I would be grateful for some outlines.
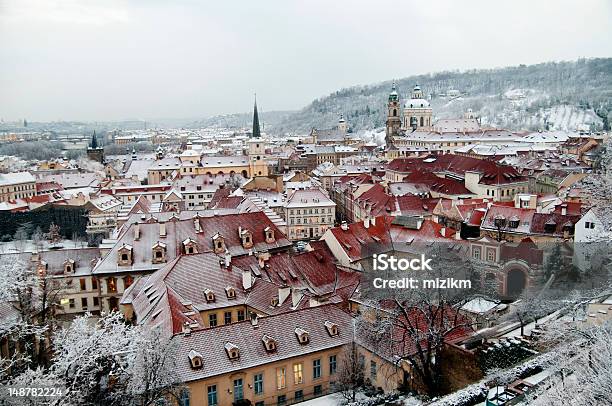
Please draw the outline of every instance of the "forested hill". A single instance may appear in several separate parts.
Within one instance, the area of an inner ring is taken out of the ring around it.
[[[396,81],[402,99],[409,98],[411,90],[417,82],[430,99],[435,118],[450,118],[459,117],[470,108],[482,118],[483,124],[512,129],[562,129],[571,130],[590,125],[594,129],[608,128],[608,115],[612,113],[612,58],[578,60],[574,62],[555,62],[485,70],[473,70],[461,72],[444,72],[406,77]],[[336,125],[340,113],[344,114],[354,132],[382,127],[386,118],[386,103],[392,81],[338,90],[328,96],[317,99],[303,109],[270,124],[274,133],[296,132],[302,133],[314,128],[329,128]]]

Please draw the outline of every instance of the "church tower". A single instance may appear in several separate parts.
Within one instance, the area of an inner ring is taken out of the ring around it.
[[[265,143],[261,136],[256,100],[255,98],[253,118],[253,128],[251,138],[248,142],[249,174],[251,177],[260,176],[268,176],[268,166],[265,157]]]
[[[346,121],[343,117],[343,114],[341,114],[340,117],[338,124],[338,131],[342,134],[346,135],[348,131],[348,125]]]
[[[104,148],[100,147],[98,143],[96,133],[94,129],[90,145],[87,149],[87,155],[90,160],[96,161],[100,163],[104,163],[105,159],[104,154]]]
[[[402,123],[400,115],[400,107],[399,96],[397,91],[395,82],[393,82],[392,89],[388,99],[388,111],[386,123],[386,135],[385,139],[387,147],[390,147],[393,143],[393,137],[398,135]]]
[[[429,102],[424,99],[422,91],[418,83],[414,88],[411,94],[411,98],[406,101],[404,108],[404,127],[407,131],[411,130],[428,131],[432,130],[432,109]]]
[[[256,96],[255,95],[254,107],[253,120],[253,124],[251,137],[254,138],[260,138],[261,136],[259,120],[257,106],[256,100]]]

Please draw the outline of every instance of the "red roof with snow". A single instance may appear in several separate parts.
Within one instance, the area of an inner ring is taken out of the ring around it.
[[[462,176],[467,172],[473,171],[481,173],[480,183],[489,185],[522,182],[527,181],[527,177],[522,176],[515,168],[492,161],[450,154],[443,155],[430,155],[425,157],[403,158],[399,158],[395,159],[389,163],[388,170],[404,173],[410,173],[418,170],[426,172],[443,173],[450,173]]]

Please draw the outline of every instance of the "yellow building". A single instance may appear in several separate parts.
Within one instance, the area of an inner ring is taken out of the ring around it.
[[[36,195],[35,177],[28,172],[17,172],[15,173],[0,174],[0,202],[4,202],[17,199],[29,198]]]
[[[171,339],[177,341],[177,377],[187,386],[190,404],[213,406],[230,405],[237,400],[248,399],[256,406],[271,405],[288,405],[329,393],[339,368],[344,347],[352,341],[352,317],[334,305],[326,305],[262,318],[254,318],[241,322],[207,329],[187,330]]]

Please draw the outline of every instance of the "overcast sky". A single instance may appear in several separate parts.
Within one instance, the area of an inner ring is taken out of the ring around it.
[[[263,110],[299,109],[314,99],[341,88],[441,70],[495,67],[588,57],[612,57],[612,0],[529,0],[495,1],[487,0],[399,1],[314,0],[304,1],[276,0],[206,0],[0,0],[0,118],[7,120],[26,118],[30,121],[57,120],[104,120],[202,117],[216,114],[247,111],[251,108],[254,91]]]

